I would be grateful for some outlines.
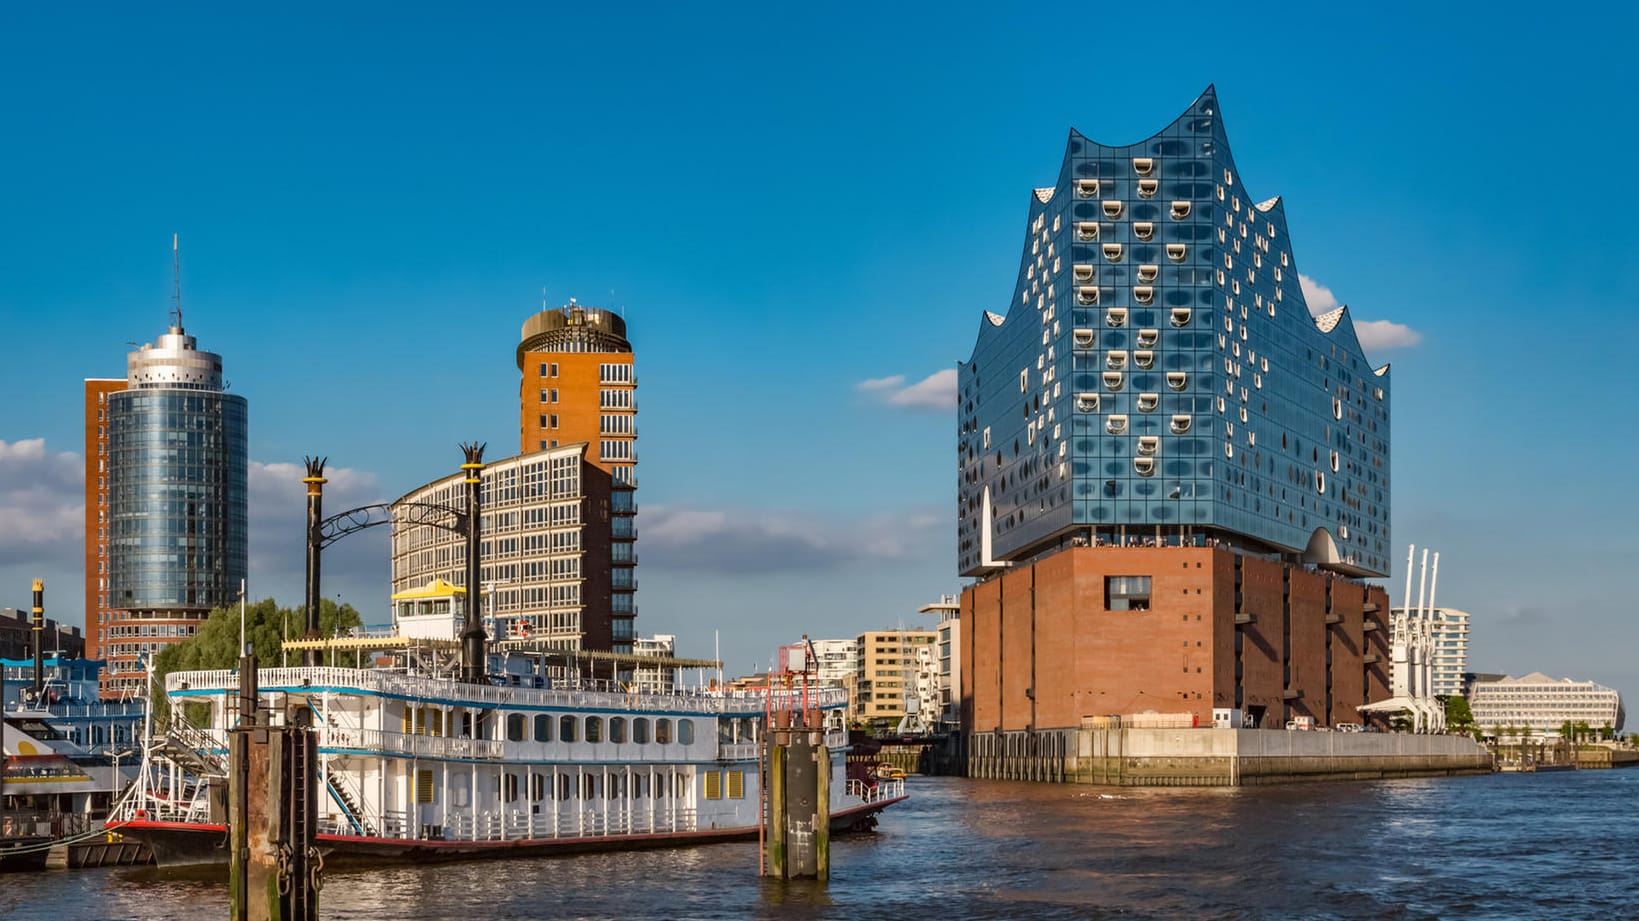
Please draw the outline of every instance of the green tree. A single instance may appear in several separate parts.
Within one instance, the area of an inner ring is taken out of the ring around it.
[[[236,668],[238,664],[241,612],[238,605],[213,609],[194,637],[161,651],[155,661],[156,682],[156,715],[165,716],[166,710],[163,694],[157,692],[164,684],[165,677],[173,672]],[[282,645],[284,638],[299,639],[305,632],[305,610],[301,608],[283,608],[269,598],[249,604],[244,611],[245,635],[260,668],[278,667],[283,664]],[[330,599],[320,599],[320,632],[327,637],[362,623],[357,610],[345,603],[339,605]]]
[[[1475,728],[1475,723],[1470,706],[1465,697],[1453,695],[1444,698],[1445,716],[1448,729],[1459,732],[1468,732]]]
[[[1409,710],[1403,709],[1393,714],[1389,721],[1391,731],[1398,732],[1408,732],[1412,730],[1413,726],[1413,721],[1412,716]]]

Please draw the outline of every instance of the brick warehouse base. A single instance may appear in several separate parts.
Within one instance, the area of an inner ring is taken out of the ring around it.
[[[1261,727],[1283,727],[1291,717],[1308,716],[1319,726],[1361,721],[1356,706],[1388,698],[1386,594],[1381,587],[1281,561],[1213,547],[1070,547],[967,588],[961,596],[963,725],[969,733],[1029,731],[1042,727],[1079,727],[1087,717],[1155,712],[1189,714],[1210,727],[1214,709],[1241,709]],[[1149,581],[1142,596],[1132,588],[1145,578]]]

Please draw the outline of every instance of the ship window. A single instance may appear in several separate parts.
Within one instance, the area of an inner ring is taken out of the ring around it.
[[[515,802],[518,798],[519,790],[518,777],[514,774],[508,773],[504,775],[504,798],[506,802]]]
[[[577,741],[578,737],[578,720],[575,716],[565,715],[560,718],[560,727],[559,736],[560,740],[567,743]]]
[[[659,718],[655,720],[655,740],[657,744],[664,745],[672,744],[672,721],[668,718]]]
[[[677,727],[677,733],[678,743],[682,745],[692,745],[694,741],[694,725],[692,720],[688,719],[679,719]]]
[[[627,722],[625,717],[612,717],[609,722],[609,741],[618,744],[625,743],[627,734]]]
[[[640,718],[633,718],[632,727],[632,734],[633,742],[639,744],[647,744],[650,740],[650,722],[648,718]]]
[[[416,773],[416,803],[421,804],[431,804],[435,802],[435,787],[432,769],[418,769]]]
[[[542,714],[536,716],[534,720],[534,742],[552,742],[552,718],[548,715]]]
[[[521,742],[525,740],[526,720],[523,714],[514,713],[507,716],[506,725],[506,737],[509,742]]]
[[[706,800],[717,800],[722,798],[721,772],[715,771],[708,771],[703,773],[703,795]]]
[[[531,800],[537,803],[547,799],[547,779],[544,774],[537,772],[530,775],[530,786]]]
[[[570,777],[566,774],[560,774],[557,778],[557,784],[556,799],[560,801],[566,801],[570,799],[572,794]]]
[[[603,722],[601,717],[591,716],[585,719],[585,741],[589,743],[599,743],[603,741]]]

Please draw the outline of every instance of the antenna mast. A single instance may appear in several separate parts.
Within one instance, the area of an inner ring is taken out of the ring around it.
[[[180,334],[183,330],[180,279],[179,234],[173,233],[173,293],[172,324]]]

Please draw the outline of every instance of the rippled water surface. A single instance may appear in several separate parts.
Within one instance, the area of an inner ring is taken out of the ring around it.
[[[328,874],[320,908],[325,919],[693,919],[697,918],[996,919],[1116,918],[1129,919],[1560,919],[1639,918],[1639,770],[1211,790],[1129,790],[913,777],[910,802],[889,810],[875,835],[838,839],[829,885],[759,881],[755,844],[716,845],[669,851],[409,867]],[[165,878],[150,870],[123,869],[0,876],[0,919],[225,919],[225,887],[213,880]]]

